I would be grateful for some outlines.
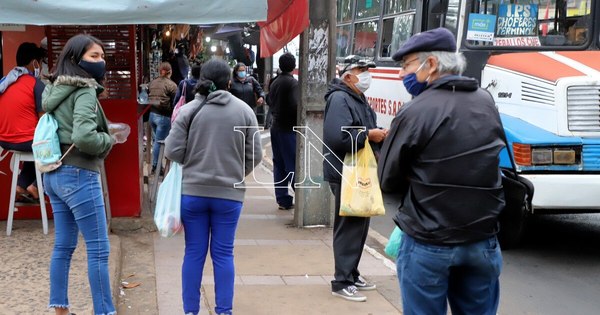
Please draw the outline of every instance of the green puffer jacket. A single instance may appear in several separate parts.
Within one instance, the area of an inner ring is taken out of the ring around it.
[[[114,142],[108,132],[107,120],[102,108],[97,100],[97,95],[105,89],[93,79],[67,76],[59,76],[53,83],[46,86],[42,96],[42,106],[44,111],[53,114],[59,125],[58,133],[63,155],[72,143],[76,146],[64,158],[62,164],[75,166],[99,172],[102,161],[108,154]]]

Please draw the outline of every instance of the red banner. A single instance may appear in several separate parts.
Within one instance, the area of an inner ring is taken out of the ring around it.
[[[259,22],[260,30],[260,57],[263,58],[271,56],[282,48],[305,29],[309,24],[309,19],[308,0],[268,0],[268,16],[266,22]]]

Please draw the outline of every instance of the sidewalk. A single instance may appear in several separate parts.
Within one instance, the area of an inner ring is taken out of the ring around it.
[[[6,221],[0,222],[0,314],[4,315],[55,314],[54,310],[47,308],[49,296],[49,269],[50,259],[54,243],[54,225],[52,220],[49,221],[49,228],[48,235],[43,234],[41,220],[14,220],[12,236],[6,236]],[[69,278],[69,301],[71,305],[70,311],[77,314],[93,314],[93,309],[87,274],[87,258],[84,239],[80,235],[78,245],[72,259]],[[118,292],[121,266],[121,249],[120,238],[113,234],[109,234],[111,249],[109,259],[109,271],[113,296],[114,300]]]
[[[368,302],[352,302],[331,296],[330,283],[333,273],[332,228],[305,229],[293,227],[293,212],[277,210],[272,185],[265,184],[262,188],[247,190],[243,211],[238,228],[235,248],[236,276],[234,311],[237,315],[284,314],[288,315],[339,314],[347,313],[363,315],[400,314],[399,288],[392,263],[377,252],[381,246],[370,232],[359,268],[365,278],[378,284],[377,290],[364,292],[368,298]],[[47,310],[49,289],[48,270],[54,239],[54,223],[50,219],[48,236],[42,233],[41,220],[14,220],[12,236],[5,235],[6,221],[0,222],[0,309],[0,315],[33,314],[54,314],[54,310]],[[135,267],[136,272],[150,279],[156,275],[156,297],[158,301],[158,311],[148,309],[138,314],[158,314],[162,315],[183,314],[181,299],[181,266],[184,249],[183,235],[165,239],[154,234],[154,269],[151,264]],[[84,240],[80,237],[78,246],[73,256],[69,280],[69,295],[72,313],[89,315],[93,312],[87,276],[87,263]],[[109,261],[112,290],[117,305],[123,258],[120,235],[110,233],[111,251]],[[214,314],[214,287],[212,277],[212,263],[209,257],[205,266],[201,315]],[[113,229],[134,230],[154,226],[150,217],[118,219],[113,220]],[[253,173],[259,182],[267,183],[272,181],[272,174],[262,163]],[[151,292],[153,288],[150,284],[147,289]]]
[[[351,302],[332,296],[330,282],[333,277],[332,232],[331,228],[300,229],[292,226],[293,215],[291,211],[277,210],[272,184],[262,188],[248,189],[237,233],[235,247],[236,281],[234,303],[234,314],[251,315],[280,314],[292,315],[319,314],[400,314],[399,293],[395,272],[383,258],[373,250],[364,251],[359,268],[363,276],[378,285],[378,290],[364,292],[368,298],[367,302]],[[181,299],[181,266],[184,250],[183,234],[167,239],[156,236],[154,241],[157,293],[159,314],[183,314]],[[206,263],[203,277],[201,315],[214,314],[214,287],[212,265],[209,257]],[[254,172],[257,181],[268,183],[272,181],[272,174],[261,164]],[[253,182],[250,175],[248,184]]]

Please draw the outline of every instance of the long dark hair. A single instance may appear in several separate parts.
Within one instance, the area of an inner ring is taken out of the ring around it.
[[[239,62],[234,66],[233,71],[233,77],[236,78],[237,78],[237,73],[240,67],[242,67],[242,66],[247,68],[247,67],[243,62]]]
[[[195,88],[195,93],[199,93],[202,95],[207,96],[211,92],[218,90],[226,90],[228,89],[231,78],[230,70],[229,66],[225,61],[217,59],[209,61],[202,66],[199,79],[197,84]]]
[[[79,34],[72,37],[68,40],[60,54],[53,74],[49,78],[50,82],[54,82],[58,76],[62,75],[71,76],[77,76],[87,78],[92,78],[89,74],[78,65],[84,55],[94,44],[98,44],[104,52],[105,50],[103,43],[96,37],[86,34]]]

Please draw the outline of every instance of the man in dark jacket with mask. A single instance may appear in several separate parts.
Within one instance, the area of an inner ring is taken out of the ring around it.
[[[369,228],[369,218],[357,217],[339,217],[343,160],[346,154],[364,147],[365,141],[369,140],[376,155],[381,143],[387,134],[387,130],[377,128],[376,121],[376,115],[369,105],[364,93],[370,86],[371,78],[369,68],[375,67],[374,63],[360,59],[355,56],[350,56],[345,59],[348,64],[340,72],[340,78],[332,81],[325,97],[327,102],[325,112],[323,136],[324,144],[324,179],[329,182],[330,187],[335,197],[335,211],[333,234],[333,246],[335,266],[335,278],[332,282],[332,295],[352,301],[366,301],[366,297],[358,290],[374,290],[377,286],[367,282],[359,275],[358,266]],[[356,143],[358,148],[353,148]]]
[[[499,300],[499,279],[502,263],[502,258],[496,235],[498,231],[498,215],[504,206],[499,165],[499,153],[504,146],[502,138],[503,130],[499,115],[491,95],[479,87],[476,80],[461,76],[466,64],[464,57],[457,52],[453,34],[443,27],[412,36],[392,58],[402,63],[404,86],[415,98],[404,105],[392,123],[390,132],[383,144],[378,166],[378,174],[383,192],[397,195],[402,201],[394,218],[397,225],[405,232],[397,259],[397,268],[402,295],[404,314],[446,314],[449,303],[453,314],[496,314]]]

